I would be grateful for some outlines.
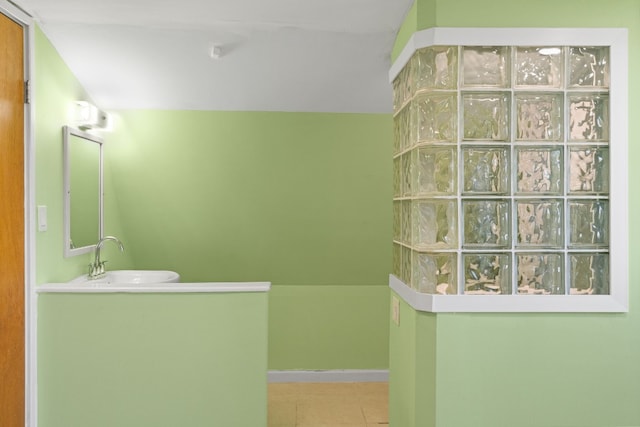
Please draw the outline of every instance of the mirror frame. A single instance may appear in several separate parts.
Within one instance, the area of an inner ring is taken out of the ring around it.
[[[64,187],[64,236],[63,240],[64,248],[64,257],[69,257],[84,254],[93,251],[98,241],[103,237],[104,233],[103,227],[104,215],[103,209],[104,205],[103,196],[104,191],[103,184],[103,138],[69,126],[63,126],[63,153]],[[72,136],[84,139],[89,142],[98,144],[99,150],[99,192],[98,223],[99,229],[95,244],[76,248],[71,248],[71,186],[70,153],[70,145]]]

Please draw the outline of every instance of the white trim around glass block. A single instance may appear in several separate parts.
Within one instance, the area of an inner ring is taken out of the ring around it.
[[[628,190],[628,55],[627,30],[621,28],[433,28],[414,33],[390,69],[389,75],[391,83],[408,62],[416,50],[430,46],[444,45],[481,46],[608,46],[610,54],[610,85],[608,90],[610,98],[610,199],[609,295],[437,295],[420,293],[406,285],[394,275],[390,275],[389,286],[416,310],[432,312],[628,312]]]

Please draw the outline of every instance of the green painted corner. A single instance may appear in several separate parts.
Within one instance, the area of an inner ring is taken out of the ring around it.
[[[437,418],[438,410],[439,391],[437,387],[439,383],[439,373],[438,368],[439,364],[438,351],[440,347],[439,339],[442,337],[439,333],[439,318],[435,314],[422,312],[416,312],[416,376],[415,380],[416,388],[416,396],[418,404],[416,404],[416,426],[425,427],[434,426],[441,426]]]
[[[389,420],[391,426],[416,427],[436,427],[436,362],[437,318],[434,314],[417,312],[396,294],[391,292],[390,304],[392,308],[396,298],[399,303],[399,321],[397,325],[391,318],[389,322],[389,359],[390,364],[389,379]]]

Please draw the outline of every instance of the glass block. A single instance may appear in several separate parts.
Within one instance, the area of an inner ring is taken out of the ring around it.
[[[404,68],[402,72],[402,99],[404,103],[408,102],[413,96],[414,92],[414,88],[413,75],[411,67],[411,62],[409,62]]]
[[[415,122],[414,113],[415,107],[414,102],[409,102],[403,111],[404,114],[402,119],[405,127],[403,148],[406,150],[412,147],[416,144],[417,137],[416,136],[417,132],[416,128],[417,126]]]
[[[605,94],[573,94],[568,96],[569,102],[569,141],[608,141],[610,133],[609,110],[609,96]]]
[[[392,257],[392,274],[396,276],[399,279],[401,279],[401,270],[402,262],[401,264],[402,252],[402,246],[398,244],[393,244]]]
[[[412,252],[409,248],[402,246],[401,251],[401,269],[400,274],[401,272],[400,278],[402,282],[410,286],[411,286],[412,282]]]
[[[505,147],[485,146],[470,146],[462,148],[463,162],[463,177],[464,183],[463,192],[480,194],[487,193],[504,194],[509,192],[509,149]]]
[[[411,67],[411,62],[410,60],[400,72],[394,80],[393,84],[394,96],[394,111],[397,111],[404,106],[407,101],[413,96],[413,77]]]
[[[609,193],[609,176],[610,172],[609,153],[608,147],[602,147],[588,146],[570,147],[569,170],[569,191],[572,193]]]
[[[462,70],[463,86],[505,87],[509,87],[509,48],[505,46],[488,47],[476,46],[464,46],[462,53]]]
[[[413,280],[412,285],[418,292],[432,294],[457,294],[456,255],[451,253],[420,253],[414,252],[413,267]]]
[[[563,109],[562,94],[543,94],[522,93],[515,95],[516,111],[516,140],[541,141],[547,140],[552,141],[558,141],[562,139],[563,114]]]
[[[609,87],[610,74],[609,61],[609,47],[603,46],[598,47],[569,47],[569,87]]]
[[[511,246],[510,219],[510,203],[506,200],[463,200],[462,204],[463,214],[463,247],[484,247],[507,248]]]
[[[414,108],[415,118],[417,122],[415,128],[417,131],[417,142],[452,142],[457,140],[457,96],[454,92],[449,94],[422,94],[416,97],[414,104]]]
[[[409,245],[411,244],[412,222],[412,217],[411,200],[403,200],[401,203],[401,239],[400,241],[404,244]]]
[[[522,253],[517,255],[517,290],[518,294],[537,294],[546,295],[550,294],[563,295],[566,293],[563,281],[563,255],[555,253]]]
[[[401,152],[403,143],[402,139],[406,130],[403,128],[402,117],[398,114],[393,117],[393,155],[397,154]]]
[[[411,117],[412,109],[412,103],[409,103],[404,106],[405,107],[394,116],[394,151],[396,154],[406,150],[413,145],[414,137],[414,133],[412,129]]]
[[[433,46],[417,50],[414,55],[415,87],[417,91],[424,89],[457,89],[458,58],[457,57],[458,50],[457,46]]]
[[[413,166],[411,156],[411,152],[407,152],[401,156],[401,176],[402,196],[410,196],[413,194],[412,183],[412,172]]]
[[[561,147],[555,147],[538,146],[534,147],[516,147],[517,177],[517,191],[522,194],[560,194],[563,190],[563,151]]]
[[[464,294],[511,294],[511,259],[510,255],[505,253],[495,254],[472,253],[463,255],[464,273]]]
[[[562,88],[563,62],[563,52],[561,47],[518,47],[515,51],[515,57],[516,87]]]
[[[398,242],[402,241],[402,201],[393,201],[393,240]]]
[[[563,235],[563,212],[562,201],[558,200],[516,200],[517,222],[517,243],[518,247],[531,247],[560,248],[564,246]]]
[[[415,163],[413,170],[415,174],[414,185],[417,195],[437,194],[444,195],[450,195],[455,194],[456,190],[457,174],[457,152],[456,148],[434,147],[417,147]]]
[[[465,140],[482,140],[505,141],[509,139],[509,118],[510,114],[509,109],[509,94],[501,92],[487,93],[483,93],[472,92],[462,94],[463,114],[463,136]]]
[[[581,253],[569,254],[570,270],[570,294],[575,295],[589,295],[593,294],[606,295],[610,294],[609,279],[609,253],[603,253],[587,254]]]
[[[457,234],[457,205],[456,200],[440,200],[429,199],[425,200],[417,200],[413,201],[412,210],[412,222],[413,226],[412,243],[412,247],[417,250],[426,250],[456,248],[458,243]]]
[[[403,98],[404,94],[401,88],[403,83],[401,79],[402,72],[392,81],[393,95],[393,109],[394,113],[398,111],[402,106],[404,100]]]
[[[606,200],[570,200],[568,204],[569,214],[569,243],[571,247],[607,247],[609,243],[609,202]]]
[[[393,197],[402,197],[402,157],[397,157],[393,159]]]

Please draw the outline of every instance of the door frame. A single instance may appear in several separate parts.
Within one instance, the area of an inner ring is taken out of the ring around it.
[[[37,321],[37,312],[35,288],[36,269],[35,258],[35,226],[36,222],[35,205],[35,172],[34,111],[33,68],[35,52],[34,45],[35,41],[33,20],[30,15],[9,0],[0,0],[0,12],[22,26],[24,31],[24,65],[25,81],[28,85],[29,100],[25,99],[24,110],[24,213],[24,232],[25,290],[24,294],[25,312],[25,427],[37,427],[37,335],[36,331]]]

